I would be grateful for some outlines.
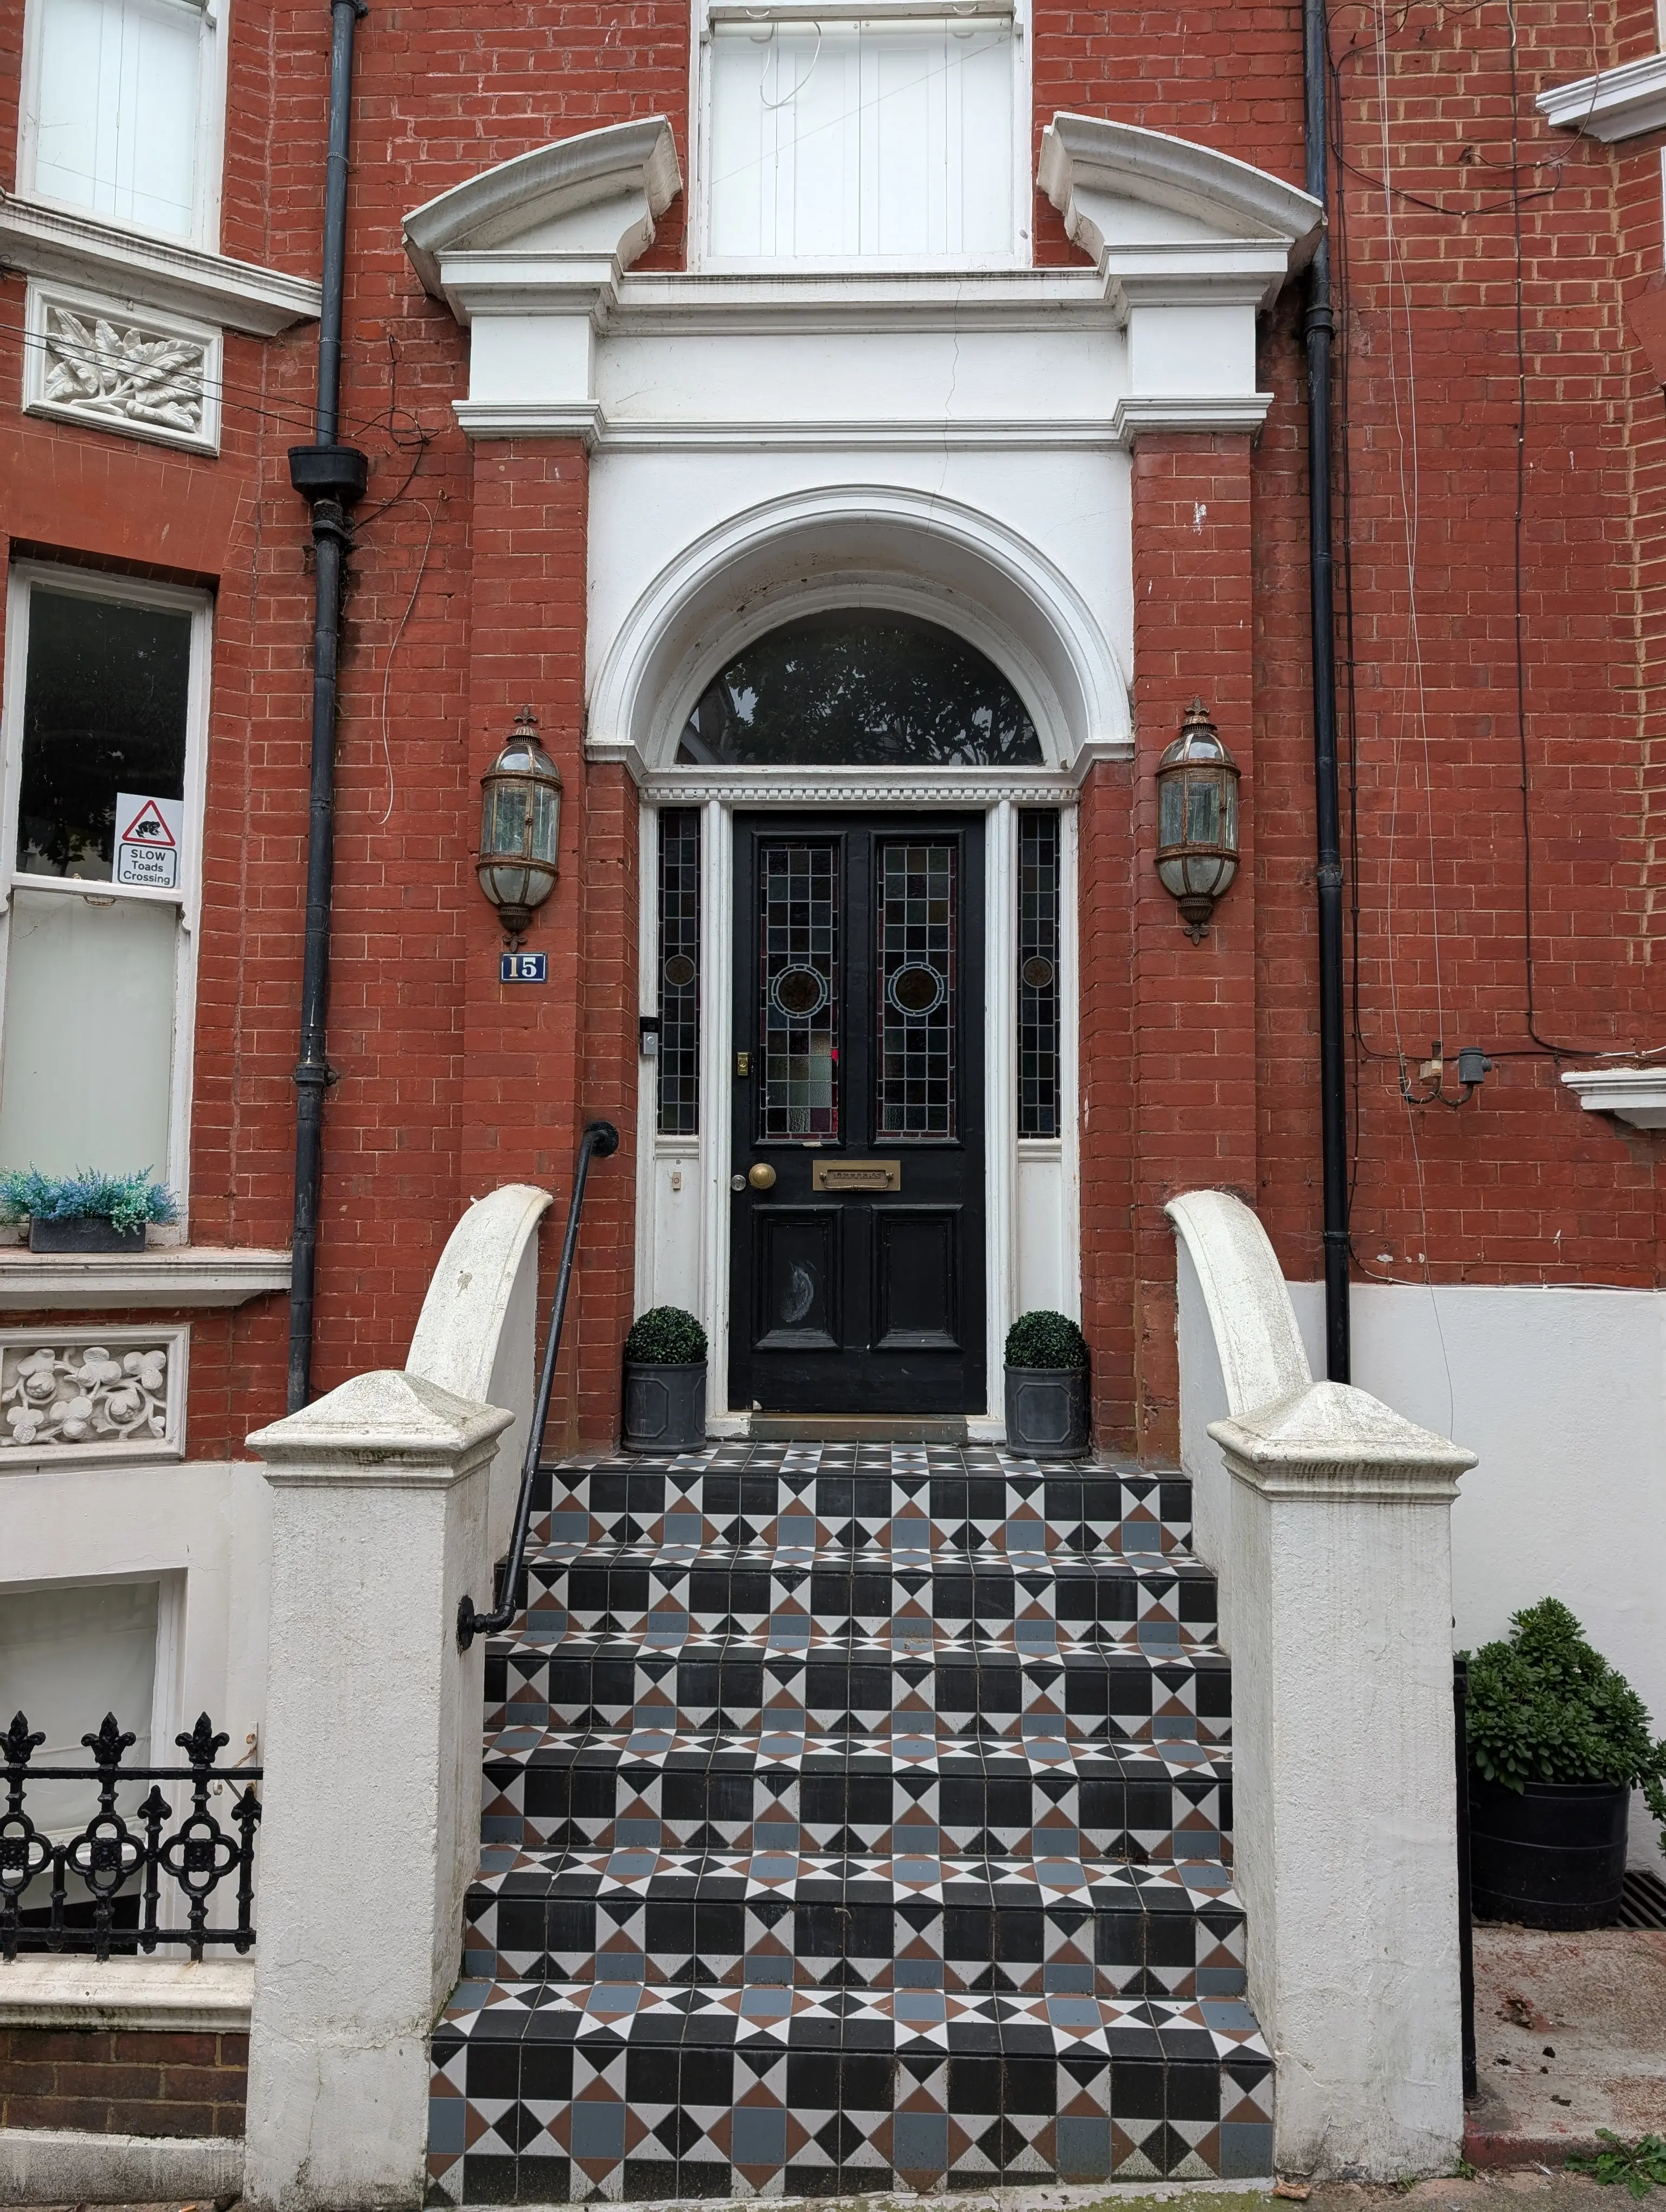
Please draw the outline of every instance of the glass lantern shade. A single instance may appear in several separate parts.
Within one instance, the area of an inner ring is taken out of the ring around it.
[[[1238,769],[1199,699],[1189,711],[1178,738],[1165,750],[1158,764],[1158,816],[1156,864],[1160,881],[1177,900],[1184,926],[1195,943],[1207,932],[1213,903],[1229,887],[1236,874],[1238,853]]]
[[[480,847],[476,864],[481,888],[511,936],[520,936],[529,927],[532,914],[553,891],[557,872],[561,782],[556,767],[538,741],[536,720],[528,708],[518,717],[512,737],[483,780],[483,809]]]

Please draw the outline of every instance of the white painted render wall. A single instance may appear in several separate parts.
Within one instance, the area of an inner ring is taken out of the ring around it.
[[[1644,1697],[1658,1734],[1666,1729],[1666,1294],[1643,1290],[1361,1284],[1352,1294],[1354,1382],[1419,1424],[1456,1437],[1478,1453],[1480,1464],[1462,1480],[1452,1522],[1456,1646],[1470,1648],[1506,1632],[1511,1613],[1552,1594],[1574,1610],[1595,1644]],[[1323,1373],[1323,1288],[1318,1282],[1288,1285],[1316,1373]],[[1657,1831],[1633,1799],[1633,1863],[1663,1866]]]
[[[183,1604],[174,1608],[175,1633],[158,1650],[157,1757],[167,1755],[171,1736],[205,1711],[230,1739],[226,1759],[240,1759],[264,1719],[271,1548],[270,1494],[260,1468],[254,1463],[198,1461],[176,1465],[60,1467],[0,1475],[0,1603],[8,1588],[50,1586],[52,1583],[155,1580],[183,1589]],[[102,1708],[88,1713],[88,1729],[102,1719]],[[98,1685],[88,1679],[87,1698],[95,1702]]]

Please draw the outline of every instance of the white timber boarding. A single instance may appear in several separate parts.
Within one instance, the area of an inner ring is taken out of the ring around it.
[[[641,793],[641,883],[654,882],[658,808],[702,808],[702,1129],[698,1138],[655,1136],[650,1080],[642,1084],[636,1304],[677,1303],[701,1315],[711,1340],[713,1378],[727,1375],[728,1086],[731,816],[735,807],[970,808],[988,816],[988,1372],[998,1379],[1004,1329],[1028,1305],[1079,1310],[1073,1002],[1075,799],[1091,762],[1130,756],[1133,595],[1130,450],[1142,430],[1255,430],[1271,402],[1256,386],[1256,319],[1313,248],[1319,206],[1287,183],[1203,147],[1128,125],[1061,113],[1045,132],[1038,179],[1093,265],[1030,266],[1026,177],[1017,165],[1012,228],[956,240],[888,198],[884,222],[927,243],[915,259],[868,249],[863,216],[791,258],[783,244],[808,217],[788,180],[768,210],[691,210],[692,274],[629,274],[682,184],[669,124],[657,118],[599,130],[517,156],[409,216],[405,246],[424,286],[471,329],[470,384],[455,412],[471,437],[580,436],[590,450],[587,751],[625,764]],[[1045,766],[1020,769],[716,769],[677,763],[678,732],[702,689],[738,651],[786,619],[838,605],[910,611],[958,630],[1012,681],[1041,736]],[[1064,818],[1062,1139],[1019,1142],[1013,1105],[1016,809],[1055,805]],[[654,976],[654,900],[644,896],[642,975]],[[791,38],[763,66],[793,74]],[[741,1418],[714,1404],[717,1431]]]

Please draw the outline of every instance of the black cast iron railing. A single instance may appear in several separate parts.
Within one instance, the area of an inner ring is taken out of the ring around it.
[[[115,1949],[150,1953],[161,1944],[183,1944],[199,1960],[207,1944],[230,1944],[240,1954],[252,1948],[253,1844],[261,1808],[255,1787],[264,1776],[258,1766],[219,1767],[216,1756],[229,1740],[204,1713],[192,1730],[175,1738],[188,1764],[122,1768],[123,1755],[137,1740],[108,1713],[98,1731],[80,1740],[93,1755],[91,1766],[33,1766],[31,1757],[46,1738],[19,1712],[0,1738],[7,1802],[0,1819],[0,1957],[11,1961],[20,1950],[91,1951],[102,1961]],[[99,1785],[99,1809],[76,1834],[55,1840],[38,1826],[25,1807],[33,1784],[90,1782]],[[209,1900],[222,1883],[235,1877],[237,1912],[235,1927],[209,1927]],[[210,1792],[216,1784],[241,1787],[228,1816],[234,1835],[210,1811]],[[142,1782],[153,1785],[143,1802],[127,1818],[116,1807],[119,1789]],[[188,1905],[185,1927],[158,1925],[162,1899],[182,1894]],[[191,1810],[173,1827],[173,1809],[160,1784],[189,1783]],[[44,1876],[50,1876],[49,1902],[32,1907],[25,1895]],[[71,1877],[83,1885],[91,1905],[69,1897]]]
[[[460,1600],[456,1640],[460,1651],[466,1651],[477,1635],[499,1633],[508,1626],[514,1615],[530,1521],[534,1483],[540,1460],[591,1159],[611,1157],[619,1148],[619,1133],[612,1123],[598,1120],[587,1126],[580,1144],[558,1273],[535,1405],[526,1446],[517,1508],[509,1549],[496,1593],[498,1601],[491,1612],[481,1613],[467,1595]]]

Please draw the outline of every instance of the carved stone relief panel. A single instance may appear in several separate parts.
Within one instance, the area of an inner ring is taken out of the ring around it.
[[[188,1328],[112,1328],[94,1325],[80,1330],[0,1331],[0,1475],[9,1463],[183,1456]]]
[[[214,452],[219,441],[222,333],[213,326],[190,323],[148,307],[130,305],[45,283],[31,283],[27,295],[24,395],[25,410],[139,437]]]

